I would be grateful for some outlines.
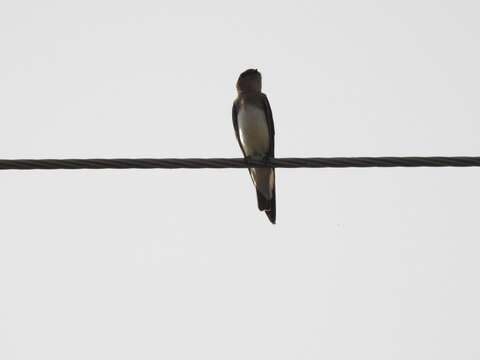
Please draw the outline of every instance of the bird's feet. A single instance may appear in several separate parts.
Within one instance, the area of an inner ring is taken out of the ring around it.
[[[262,161],[264,165],[271,165],[271,161],[273,158],[267,155],[266,155],[262,157]]]
[[[250,164],[257,162],[258,163],[259,161],[265,166],[271,165],[271,162],[273,158],[267,155],[262,156],[254,155],[252,156],[247,156],[245,157],[245,161]]]
[[[256,159],[252,156],[245,156],[244,158],[246,163],[249,165],[251,165],[253,161],[254,160]]]

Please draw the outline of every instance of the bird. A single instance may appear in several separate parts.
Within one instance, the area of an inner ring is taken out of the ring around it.
[[[272,112],[267,96],[262,91],[262,80],[261,73],[256,69],[248,69],[240,74],[236,84],[237,96],[233,103],[232,112],[233,125],[236,137],[245,159],[262,160],[266,162],[274,157],[274,137],[275,133]],[[254,168],[248,168],[250,176],[256,189],[258,207],[260,211],[264,211],[271,223],[275,225],[276,219],[275,168]]]

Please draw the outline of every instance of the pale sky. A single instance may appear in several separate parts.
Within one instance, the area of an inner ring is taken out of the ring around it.
[[[257,209],[254,189],[246,169],[198,170],[0,171],[0,359],[416,359],[478,359],[480,355],[479,221],[480,169],[474,168],[365,169],[277,169],[277,225],[273,226]],[[239,1],[59,1],[5,0],[0,3],[0,158],[177,157],[241,157],[232,127],[231,110],[238,74],[249,67],[260,69],[276,122],[276,156],[429,156],[480,155],[480,30],[478,1]]]

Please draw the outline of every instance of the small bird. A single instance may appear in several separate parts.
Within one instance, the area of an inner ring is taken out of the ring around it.
[[[249,69],[240,74],[236,86],[238,95],[233,104],[232,115],[233,125],[238,142],[245,158],[266,161],[274,157],[274,126],[271,108],[267,96],[261,92],[262,84],[262,80],[260,72],[256,69]],[[272,224],[275,224],[276,218],[275,177],[275,168],[249,168],[249,173],[256,188],[258,205],[259,210],[264,211]]]

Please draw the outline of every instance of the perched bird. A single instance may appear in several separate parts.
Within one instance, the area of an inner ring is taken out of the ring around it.
[[[236,86],[238,95],[233,104],[232,115],[234,130],[239,144],[245,158],[260,160],[267,160],[274,157],[274,127],[272,113],[269,102],[266,95],[261,92],[262,81],[260,72],[256,69],[249,69],[240,74]],[[275,178],[275,168],[249,168],[249,173],[256,188],[258,205],[259,210],[264,211],[271,222],[275,225],[276,217]]]

